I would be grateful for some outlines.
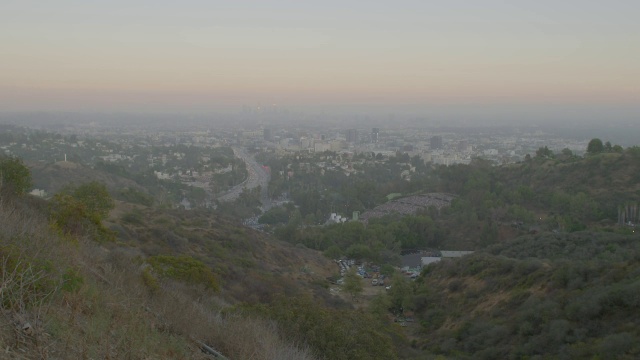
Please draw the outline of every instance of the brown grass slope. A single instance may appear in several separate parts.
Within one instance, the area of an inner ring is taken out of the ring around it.
[[[318,252],[279,241],[263,233],[241,226],[218,213],[202,210],[187,211],[136,207],[135,209],[124,203],[119,204],[106,224],[117,232],[120,243],[126,247],[127,251],[143,257],[161,255],[188,255],[206,264],[221,278],[222,290],[220,296],[230,303],[241,302],[267,302],[276,294],[293,295],[302,292],[312,292],[332,302],[325,288],[319,285],[324,284],[326,278],[337,271],[335,264],[324,257]]]
[[[232,359],[311,359],[309,351],[288,341],[272,323],[238,315],[224,315],[219,304],[223,301],[219,295],[209,290],[175,281],[165,280],[158,283],[159,289],[153,292],[145,283],[140,259],[136,259],[128,249],[114,244],[98,245],[86,236],[69,237],[49,226],[45,203],[31,198],[11,199],[0,198],[0,310],[0,336],[1,358],[14,359],[208,359],[213,358],[201,351],[201,344],[205,343]]]
[[[52,164],[46,163],[34,163],[28,164],[32,174],[34,188],[45,190],[48,194],[53,194],[70,185],[79,185],[95,181],[105,184],[110,192],[114,193],[121,189],[128,188],[143,192],[147,192],[144,188],[138,185],[135,181],[94,169],[78,163],[60,161]]]

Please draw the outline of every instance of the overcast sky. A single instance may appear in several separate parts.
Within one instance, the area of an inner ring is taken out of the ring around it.
[[[581,109],[585,105],[614,109],[618,106],[636,115],[640,101],[640,1],[543,0],[395,1],[265,1],[163,0],[143,1],[99,0],[57,1],[1,0],[0,5],[0,110],[131,111],[202,111],[261,104],[297,108],[324,106],[392,109],[469,106],[481,108],[556,107]]]

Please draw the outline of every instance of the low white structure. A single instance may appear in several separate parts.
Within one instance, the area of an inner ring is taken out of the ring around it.
[[[441,257],[421,257],[421,261],[422,267],[424,267],[430,264],[435,263],[441,261]]]
[[[474,253],[474,251],[446,251],[442,250],[441,253],[442,258],[456,258],[460,257]]]
[[[28,194],[35,196],[41,197],[43,198],[47,196],[47,194],[45,190],[39,189],[34,189]]]

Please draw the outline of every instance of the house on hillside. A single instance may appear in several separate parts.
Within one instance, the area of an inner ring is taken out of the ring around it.
[[[424,267],[429,265],[430,264],[435,263],[441,261],[442,258],[441,257],[429,256],[424,256],[422,257],[421,258],[421,266]]]
[[[431,253],[416,253],[402,256],[402,272],[408,272],[419,273],[423,267],[441,260],[441,257],[435,256]]]
[[[421,260],[422,256],[419,252],[414,254],[410,254],[402,256],[402,270],[404,271],[408,271],[414,269],[418,269],[418,270],[422,267],[422,263]]]
[[[181,202],[178,204],[181,206],[186,210],[191,210],[192,206],[190,201],[188,199],[184,198],[183,198]]]

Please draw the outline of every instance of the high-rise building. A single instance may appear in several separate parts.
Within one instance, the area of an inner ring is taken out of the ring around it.
[[[443,141],[441,136],[432,136],[430,140],[430,146],[431,150],[435,150],[442,149],[443,147]]]
[[[379,133],[380,129],[378,128],[372,128],[371,139],[372,143],[378,143],[379,139]]]
[[[347,142],[354,143],[355,143],[358,141],[358,137],[357,130],[355,129],[348,129],[347,132],[347,136],[346,138]]]

